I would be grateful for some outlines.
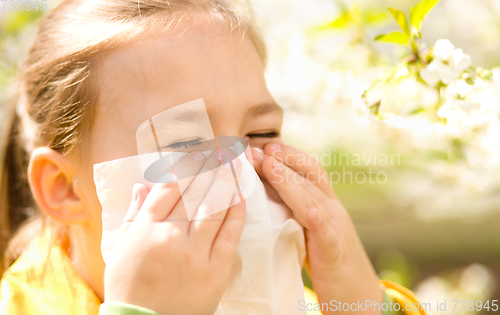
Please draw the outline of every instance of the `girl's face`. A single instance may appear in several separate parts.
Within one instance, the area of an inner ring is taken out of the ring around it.
[[[276,103],[266,87],[262,62],[252,42],[238,33],[224,32],[217,28],[196,27],[181,36],[177,34],[158,34],[149,36],[106,53],[98,62],[95,73],[99,88],[97,111],[91,134],[86,136],[88,148],[79,180],[82,200],[88,213],[88,222],[71,226],[72,242],[71,254],[77,268],[101,299],[104,266],[100,252],[101,222],[101,207],[96,195],[92,167],[96,163],[137,155],[136,131],[139,125],[153,116],[172,107],[200,98],[204,99],[214,136],[228,135],[246,137],[252,147],[261,147],[269,141],[278,141],[282,120],[282,110]]]

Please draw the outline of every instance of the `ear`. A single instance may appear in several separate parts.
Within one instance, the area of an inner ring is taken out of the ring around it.
[[[89,219],[88,211],[86,211],[82,199],[76,192],[73,184],[76,179],[78,164],[75,158],[70,156],[65,155],[46,147],[36,148],[31,156],[28,171],[28,180],[35,200],[40,209],[49,216],[57,221],[68,224],[83,223]]]

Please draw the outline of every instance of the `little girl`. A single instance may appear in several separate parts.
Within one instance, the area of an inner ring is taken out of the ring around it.
[[[283,143],[280,137],[282,111],[268,91],[264,77],[265,47],[247,6],[228,0],[66,0],[42,19],[32,47],[22,65],[19,95],[7,136],[1,190],[2,253],[5,271],[1,284],[0,314],[213,314],[230,278],[230,270],[244,223],[245,203],[241,202],[202,221],[174,220],[182,217],[179,189],[175,183],[156,184],[151,190],[140,184],[136,184],[123,229],[123,240],[116,249],[116,260],[105,268],[100,251],[101,231],[101,206],[97,197],[92,168],[97,163],[137,155],[135,132],[138,125],[152,116],[176,105],[204,98],[214,135],[246,136],[252,149],[254,167],[263,181],[269,183],[303,227],[307,242],[307,266],[316,293],[305,289],[306,301],[296,306],[325,314],[332,312],[332,300],[349,304],[348,313],[391,314],[391,310],[359,309],[359,302],[369,300],[378,303],[418,304],[411,292],[395,284],[378,280],[347,213],[333,192],[321,166],[313,162],[302,166],[304,153]],[[186,156],[185,162],[196,165],[205,163],[205,156],[194,152]],[[424,314],[423,310],[404,310],[408,314]]]

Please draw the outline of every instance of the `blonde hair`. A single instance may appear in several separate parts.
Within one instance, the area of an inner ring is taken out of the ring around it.
[[[79,145],[85,132],[91,128],[95,109],[97,86],[92,78],[93,68],[98,54],[129,42],[148,32],[165,31],[177,31],[203,17],[230,31],[236,30],[251,40],[265,65],[266,58],[265,46],[256,26],[250,5],[245,1],[215,0],[66,0],[44,17],[39,24],[35,39],[21,66],[19,81],[19,94],[9,123],[3,148],[4,152],[1,174],[0,201],[0,254],[4,265],[2,271],[15,260],[29,240],[45,226],[51,225],[55,228],[59,225],[40,214],[32,197],[27,179],[27,170],[30,154],[35,147],[46,146],[66,155]]]

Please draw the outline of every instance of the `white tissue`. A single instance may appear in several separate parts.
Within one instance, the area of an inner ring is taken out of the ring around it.
[[[246,201],[246,213],[244,229],[240,239],[232,272],[233,277],[222,298],[215,314],[220,315],[240,314],[244,315],[281,314],[288,315],[307,313],[299,310],[299,301],[304,299],[304,289],[300,270],[305,258],[305,244],[302,226],[292,217],[292,212],[284,203],[275,201],[270,198],[262,182],[240,148],[235,148],[244,165],[238,181]],[[99,200],[102,206],[102,215],[103,231],[101,245],[102,254],[105,262],[112,259],[114,246],[119,240],[119,230],[131,200],[132,188],[135,183],[142,183],[151,188],[153,184],[143,179],[140,156],[133,156],[94,165],[94,179]]]
[[[242,169],[239,175],[237,175],[239,190],[234,181],[233,184],[235,194],[240,192],[244,200],[254,191],[256,184],[255,178],[252,172],[255,172],[248,160],[244,156],[244,147],[239,141],[233,147],[229,147],[232,151],[236,153],[242,163]],[[184,192],[181,196],[183,200],[183,204],[189,220],[199,219],[204,217],[227,209],[227,207],[222,208],[221,204],[219,209],[216,205],[212,205],[210,211],[203,211],[203,215],[198,212],[198,202],[189,198],[184,198]],[[204,172],[185,178],[176,179],[181,191],[185,191],[192,181],[194,177],[204,177],[208,180],[212,178],[210,172]],[[138,157],[143,171],[159,159],[157,152],[138,155]],[[188,154],[184,152],[162,152],[164,158],[168,158],[174,170],[179,170],[174,166],[182,157]],[[170,179],[175,177],[171,169],[161,177],[158,182],[167,182],[162,180],[164,178]],[[208,158],[214,152],[210,150],[201,152]],[[239,203],[239,199],[235,199],[229,206]],[[152,188],[152,183],[146,181],[148,187]],[[182,169],[182,173],[186,173],[187,169]],[[208,192],[209,187],[204,187]],[[96,167],[100,167],[99,163]]]

